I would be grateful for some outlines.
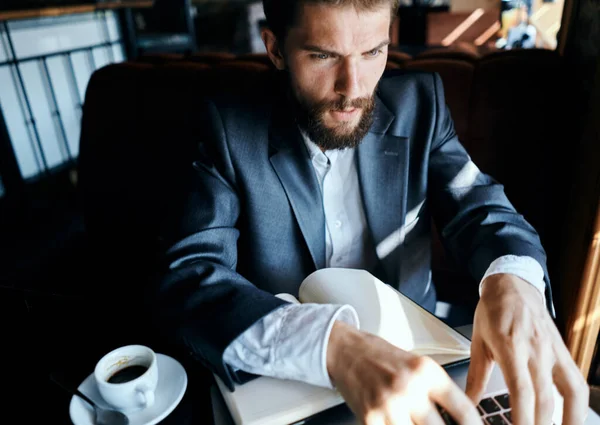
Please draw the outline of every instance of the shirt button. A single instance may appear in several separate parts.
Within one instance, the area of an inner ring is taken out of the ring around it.
[[[342,226],[342,222],[340,220],[336,220],[338,221],[334,221],[336,222],[334,223],[336,228],[340,228]]]

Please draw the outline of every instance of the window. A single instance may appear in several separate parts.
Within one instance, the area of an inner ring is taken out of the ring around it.
[[[553,50],[557,48],[557,35],[561,25],[562,14],[564,7],[564,0],[503,0],[501,11],[501,39],[512,45],[511,40],[521,42],[514,37],[511,37],[511,33],[524,34],[531,34],[530,40],[532,47],[545,48]]]
[[[106,65],[125,60],[119,33],[116,15],[112,12],[93,13],[41,19],[0,22],[0,79],[3,88],[0,92],[0,107],[4,115],[9,135],[22,176],[27,179],[46,173],[71,162],[78,156],[81,113],[82,104],[90,77],[94,71]]]

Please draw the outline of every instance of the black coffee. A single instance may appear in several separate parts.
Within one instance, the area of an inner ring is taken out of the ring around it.
[[[141,376],[148,370],[148,366],[134,365],[121,369],[112,375],[108,380],[109,383],[123,383],[131,381]]]

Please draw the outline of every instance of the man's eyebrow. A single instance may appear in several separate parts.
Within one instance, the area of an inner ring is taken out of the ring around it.
[[[309,44],[304,46],[303,45],[303,50],[321,53],[324,53],[337,56],[342,56],[340,53],[330,50],[314,45]],[[382,42],[374,48],[370,49],[362,53],[364,54],[372,51],[377,50],[391,43],[389,39]]]
[[[363,54],[371,52],[375,50],[379,50],[381,48],[390,44],[391,42],[389,39],[387,40],[382,42],[374,48],[369,50],[365,52],[363,52]]]
[[[332,55],[340,55],[339,53],[332,51],[326,49],[315,45],[305,45],[304,47],[303,45],[303,50],[321,53],[324,53]]]

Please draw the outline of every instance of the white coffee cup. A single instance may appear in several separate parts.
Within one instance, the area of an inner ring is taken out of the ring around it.
[[[154,394],[158,380],[158,372],[156,355],[151,348],[141,345],[130,345],[118,348],[103,356],[96,365],[94,375],[100,393],[106,402],[113,407],[126,413],[135,411],[149,407],[154,404]]]

